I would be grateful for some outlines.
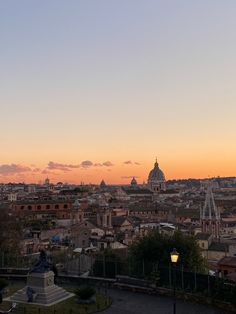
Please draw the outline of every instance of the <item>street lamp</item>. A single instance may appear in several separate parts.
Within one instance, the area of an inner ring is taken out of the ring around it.
[[[174,296],[173,301],[173,314],[176,314],[176,263],[178,262],[179,254],[176,250],[175,247],[172,252],[170,254],[172,264],[174,268],[173,281],[173,298]]]

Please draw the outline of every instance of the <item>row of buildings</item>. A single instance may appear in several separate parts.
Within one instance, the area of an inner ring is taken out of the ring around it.
[[[177,228],[187,234],[195,234],[203,255],[207,258],[210,266],[215,269],[221,259],[226,258],[236,259],[236,189],[234,185],[234,178],[227,179],[232,185],[225,186],[225,180],[222,188],[219,179],[210,182],[206,180],[192,181],[165,181],[165,175],[156,161],[148,177],[147,184],[138,184],[134,177],[129,185],[108,185],[102,180],[101,185],[66,185],[60,182],[53,186],[48,179],[41,185],[9,184],[0,186],[0,210],[7,210],[19,220],[24,227],[24,237],[22,241],[22,254],[29,254],[37,252],[42,247],[52,249],[70,248],[77,252],[85,251],[102,250],[107,247],[115,249],[127,249],[129,245],[152,230],[158,228],[161,233],[172,234]]]

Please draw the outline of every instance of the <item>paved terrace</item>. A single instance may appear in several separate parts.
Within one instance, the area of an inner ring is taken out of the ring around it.
[[[113,302],[110,308],[100,313],[109,314],[173,314],[173,299],[169,297],[157,296],[131,292],[122,290],[114,289],[109,289],[108,294],[113,298]],[[221,310],[216,309],[208,306],[186,302],[181,300],[177,300],[177,307],[176,313],[179,314],[228,314],[228,312]]]

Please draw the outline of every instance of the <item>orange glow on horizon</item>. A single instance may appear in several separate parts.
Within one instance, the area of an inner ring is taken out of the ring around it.
[[[48,169],[44,167],[31,164],[30,171],[16,173],[11,175],[2,175],[0,178],[0,182],[4,183],[13,182],[38,183],[43,181],[48,177],[52,183],[56,183],[60,181],[77,184],[83,183],[87,184],[91,183],[95,184],[99,184],[102,179],[108,184],[129,184],[133,177],[136,177],[137,182],[140,184],[147,181],[148,175],[150,171],[153,167],[154,163],[140,161],[140,164],[124,164],[124,162],[114,162],[114,165],[110,166],[93,166],[85,168],[72,168],[64,170],[52,169]],[[159,163],[160,168],[165,173],[166,180],[177,179],[198,178],[198,179],[210,177],[228,177],[236,175],[236,167],[232,160],[228,160],[228,163],[215,159],[214,162],[208,162],[201,160],[196,161],[190,160],[173,161],[167,160]],[[73,163],[72,167],[76,165]],[[68,162],[66,165],[70,165]]]

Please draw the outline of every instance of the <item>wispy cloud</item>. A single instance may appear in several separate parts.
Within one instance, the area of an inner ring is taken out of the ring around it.
[[[111,167],[115,165],[110,161],[106,161],[105,163],[104,161],[102,165],[106,167]]]
[[[88,168],[93,166],[93,162],[89,160],[84,160],[86,161],[82,161],[80,165],[80,166],[84,168]]]
[[[105,161],[107,162],[99,163],[95,163],[94,166],[97,167],[111,167],[115,165],[110,161]]]
[[[123,164],[126,165],[140,165],[140,163],[135,161],[127,160],[128,161],[124,161]]]
[[[78,164],[71,164],[61,163],[50,161],[49,162],[46,169],[49,170],[54,170],[67,172],[72,170],[73,169],[81,168],[82,169],[87,169],[93,167],[111,167],[115,165],[110,161],[106,161],[101,163],[93,163],[93,162],[89,160],[85,160]]]
[[[71,169],[79,168],[81,166],[79,165],[68,164],[53,162],[54,161],[49,161],[47,168],[47,169],[52,170],[69,171],[71,171]]]
[[[131,165],[132,163],[132,161],[130,160],[126,161],[124,161],[123,164],[127,165]]]
[[[30,167],[22,165],[16,164],[2,164],[4,165],[0,165],[0,175],[4,175],[5,176],[17,174],[21,173],[28,172],[32,171]]]

